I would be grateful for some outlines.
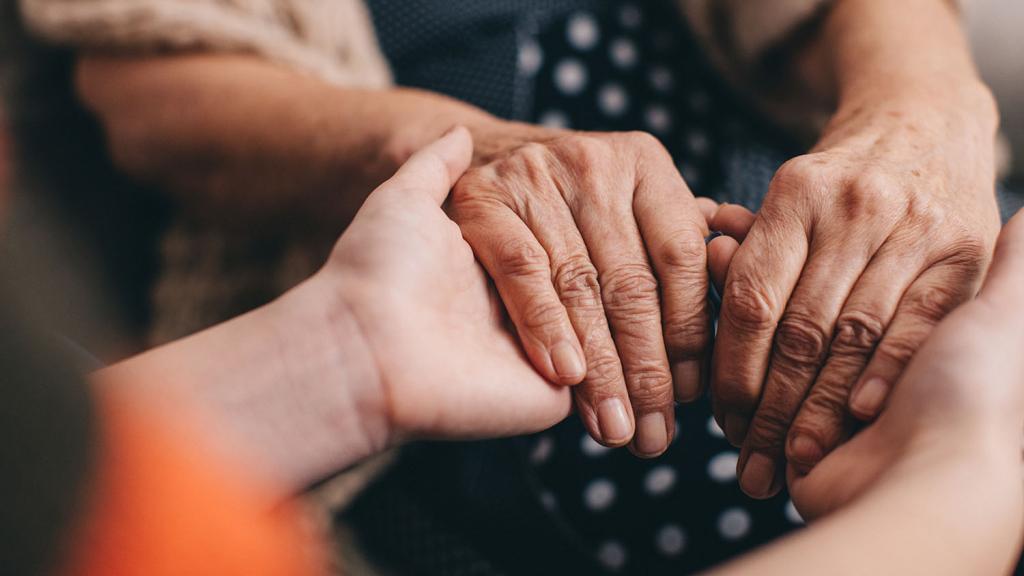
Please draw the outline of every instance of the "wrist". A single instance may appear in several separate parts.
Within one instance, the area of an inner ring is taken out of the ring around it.
[[[952,116],[959,121],[971,123],[993,135],[998,127],[999,119],[998,109],[990,89],[981,81],[973,76],[950,78],[932,77],[917,80],[901,77],[889,82],[879,80],[866,86],[852,86],[841,91],[839,103],[832,124],[863,114],[873,114],[895,118],[915,118],[945,122]]]
[[[391,442],[391,430],[383,381],[372,349],[355,317],[341,296],[337,283],[318,273],[262,310],[272,324],[282,372],[278,385],[286,386],[285,426],[306,478],[315,481],[385,449]]]

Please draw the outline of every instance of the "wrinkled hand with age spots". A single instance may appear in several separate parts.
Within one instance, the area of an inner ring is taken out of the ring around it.
[[[739,464],[741,487],[750,495],[763,498],[780,491],[787,466],[803,474],[849,436],[855,417],[869,420],[877,415],[907,363],[935,325],[956,306],[973,297],[985,271],[1000,223],[994,195],[993,145],[996,122],[991,100],[984,95],[949,92],[945,94],[842,107],[814,150],[783,165],[775,176],[758,217],[728,270],[713,363],[712,391],[716,416],[731,443],[742,447]]]
[[[686,401],[699,397],[709,335],[705,238],[708,230],[703,213],[665,150],[654,137],[641,133],[584,133],[503,123],[495,125],[493,138],[476,134],[478,145],[475,162],[455,187],[449,210],[476,255],[493,279],[532,364],[551,381],[574,386],[576,408],[593,438],[607,446],[627,445],[639,456],[652,457],[664,452],[674,434],[674,399]]]

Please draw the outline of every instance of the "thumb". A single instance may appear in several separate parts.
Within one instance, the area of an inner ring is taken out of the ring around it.
[[[1024,325],[1024,210],[1020,210],[1003,229],[998,240],[993,260],[979,296],[979,300],[986,301],[998,310],[1007,315],[1007,319],[1019,326]]]
[[[373,195],[399,193],[405,195],[412,194],[426,194],[439,205],[443,203],[452,188],[468,167],[472,159],[473,143],[471,134],[465,127],[457,126],[445,133],[442,137],[418,151],[387,181],[375,191]]]

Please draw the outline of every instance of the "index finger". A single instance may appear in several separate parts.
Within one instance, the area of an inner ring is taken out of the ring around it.
[[[716,417],[730,442],[738,446],[745,439],[750,417],[758,403],[778,322],[799,278],[809,250],[808,233],[796,216],[765,206],[731,263],[722,296],[722,308],[713,356],[712,383],[713,404]]]

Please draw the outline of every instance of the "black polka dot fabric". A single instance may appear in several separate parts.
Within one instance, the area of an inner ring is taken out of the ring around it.
[[[523,448],[537,487],[537,497],[550,514],[574,529],[599,565],[607,571],[636,574],[678,574],[707,568],[799,527],[801,521],[786,494],[767,501],[755,501],[740,493],[736,478],[737,451],[726,442],[710,414],[707,400],[677,410],[677,437],[662,458],[641,461],[623,449],[609,450],[594,442],[575,418],[529,441]],[[592,130],[644,130],[658,137],[673,156],[683,177],[696,194],[722,198],[736,154],[722,154],[728,143],[745,137],[746,114],[721,88],[668,3],[626,1],[607,3],[598,10],[575,10],[520,45],[518,62],[520,73],[534,78],[534,121],[544,125]],[[766,173],[768,179],[778,165],[769,161]]]

